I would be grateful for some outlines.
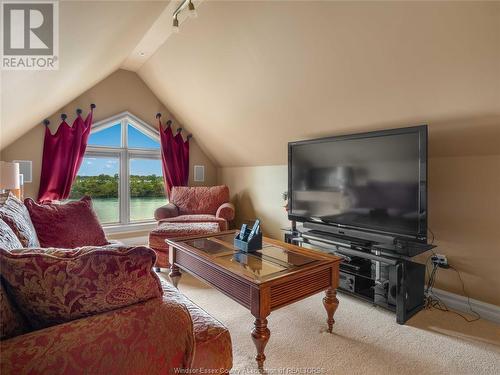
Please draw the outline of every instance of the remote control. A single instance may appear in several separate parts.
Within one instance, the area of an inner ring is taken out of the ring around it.
[[[243,224],[240,230],[239,237],[238,235],[239,239],[243,240],[244,239],[247,228],[247,224]]]
[[[260,224],[260,220],[258,219],[257,219],[254,224],[252,229],[248,237],[248,239],[247,241],[249,242],[257,232],[259,228]]]

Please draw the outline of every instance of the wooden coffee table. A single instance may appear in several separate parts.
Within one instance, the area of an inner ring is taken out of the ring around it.
[[[168,245],[171,268],[170,277],[176,288],[181,277],[180,269],[184,270],[216,288],[248,309],[255,318],[254,326],[251,335],[257,351],[256,359],[259,369],[263,369],[265,358],[264,350],[270,336],[270,331],[267,326],[267,318],[272,311],[320,292],[326,291],[323,303],[327,313],[328,332],[332,332],[334,321],[333,317],[339,303],[336,297],[336,290],[339,278],[339,265],[341,258],[266,238],[263,242],[263,248],[255,253],[245,253],[234,250],[233,240],[237,231],[229,231],[216,234],[177,239],[165,239]]]

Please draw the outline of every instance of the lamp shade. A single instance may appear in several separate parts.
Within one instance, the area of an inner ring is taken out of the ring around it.
[[[12,163],[8,162],[0,161],[0,189],[11,190],[20,189],[20,184],[19,163]]]

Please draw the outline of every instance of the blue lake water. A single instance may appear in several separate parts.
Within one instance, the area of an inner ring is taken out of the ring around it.
[[[166,199],[161,197],[153,198],[147,198],[139,197],[139,198],[130,198],[130,217],[131,221],[141,221],[153,219],[155,209],[167,203]],[[96,212],[102,224],[119,222],[119,202],[118,198],[93,198],[92,200],[94,209]]]

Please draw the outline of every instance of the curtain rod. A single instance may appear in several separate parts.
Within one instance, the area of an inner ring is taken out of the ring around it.
[[[163,115],[159,112],[158,112],[155,117],[155,118],[159,120],[159,121],[161,127],[161,117]],[[169,119],[170,120],[166,121],[166,125],[169,127],[171,126],[173,122]],[[189,139],[193,138],[193,137],[192,133],[191,133],[187,135],[187,139]],[[177,127],[177,132],[182,132],[184,128],[180,127],[178,129]]]
[[[48,126],[50,123],[49,119],[45,118],[42,122],[43,125]],[[77,108],[76,110],[76,114],[80,116],[83,112],[81,108]],[[64,121],[66,120],[67,116],[67,114],[63,113],[60,116],[61,120]],[[92,103],[90,105],[91,110],[94,110],[92,109],[96,108],[96,104]]]

